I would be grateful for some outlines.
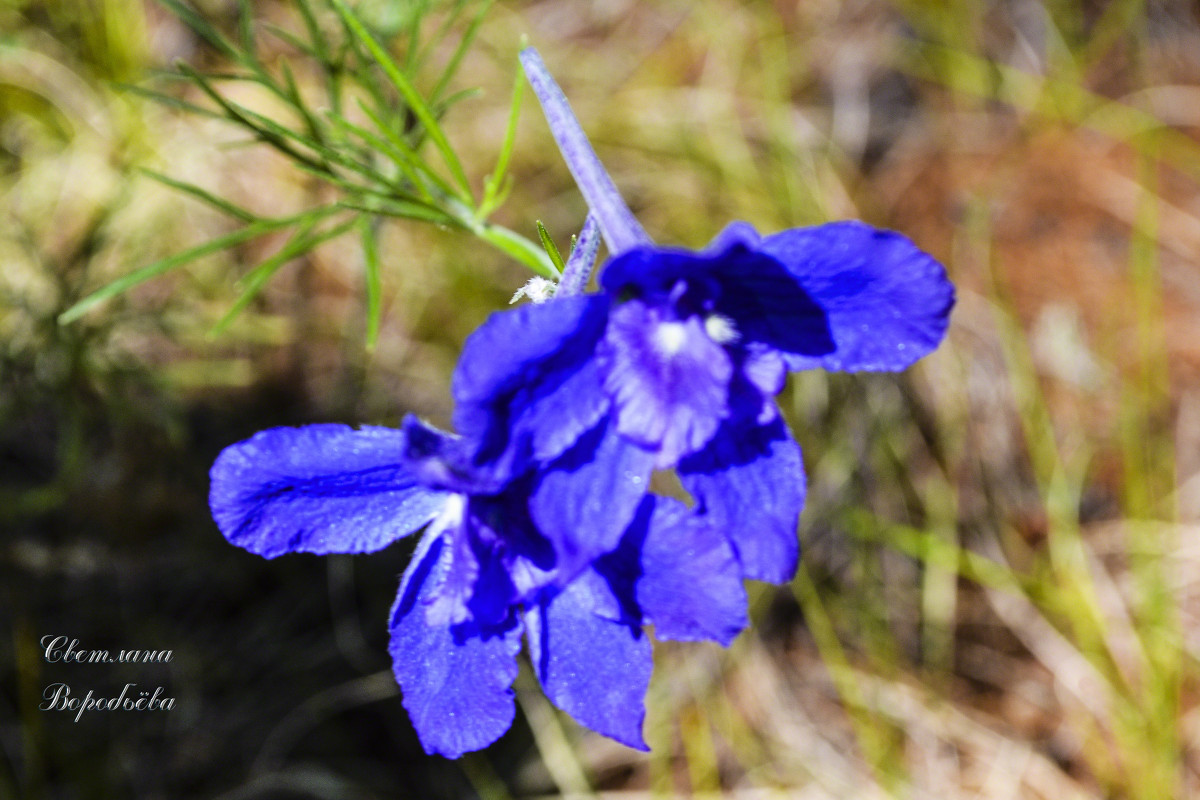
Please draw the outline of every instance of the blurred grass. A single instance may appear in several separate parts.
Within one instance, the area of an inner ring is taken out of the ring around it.
[[[804,449],[810,493],[801,529],[806,561],[791,587],[751,587],[754,626],[731,647],[658,644],[644,755],[585,732],[552,710],[526,675],[518,686],[524,722],[492,749],[455,765],[421,756],[394,693],[369,682],[386,665],[383,622],[404,552],[369,559],[258,563],[227,548],[204,515],[205,472],[218,447],[267,425],[313,421],[392,422],[409,410],[446,423],[449,374],[462,339],[528,275],[480,243],[442,231],[389,222],[378,227],[376,293],[364,292],[359,239],[328,243],[281,269],[218,340],[204,337],[237,298],[232,278],[286,246],[282,240],[252,241],[143,286],[66,327],[54,319],[87,291],[145,264],[229,232],[226,221],[135,173],[147,166],[263,214],[304,207],[321,192],[280,158],[232,139],[225,129],[113,89],[177,58],[210,73],[228,67],[219,54],[154,5],[78,2],[0,6],[0,259],[0,515],[12,664],[4,664],[2,797],[357,796],[660,796],[932,798],[1183,798],[1198,796],[1200,590],[1200,386],[1199,24],[1187,2],[940,2],[632,4],[515,3],[491,8],[455,82],[484,89],[440,120],[476,189],[494,165],[508,119],[512,57],[522,34],[539,47],[641,221],[661,241],[701,245],[732,218],[769,230],[849,216],[903,231],[946,263],[961,295],[945,346],[904,376],[799,374],[780,400]],[[37,660],[36,639],[60,629],[83,638],[177,648],[181,714],[168,721],[105,720],[98,739],[35,710],[49,668]],[[497,221],[532,239],[539,218],[559,242],[578,227],[585,211],[531,103],[525,102],[510,163],[515,186]],[[255,5],[264,64],[290,53],[263,25],[295,25],[288,4]],[[211,24],[236,33],[236,3],[205,3]],[[363,351],[369,303],[381,309],[376,348]],[[198,756],[164,761],[163,749],[185,745]],[[302,91],[323,78],[298,72]]]

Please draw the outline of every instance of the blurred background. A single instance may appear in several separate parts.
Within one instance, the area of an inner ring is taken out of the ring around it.
[[[2,1],[0,5],[0,798],[730,797],[735,798],[1183,798],[1200,796],[1200,397],[1200,12],[1183,0],[679,2],[367,2],[355,9],[424,93],[480,88],[443,108],[442,125],[477,193],[502,149],[521,36],[539,48],[636,214],[658,242],[700,246],[734,218],[768,231],[850,217],[902,231],[945,263],[960,292],[947,342],[905,375],[794,375],[780,401],[804,450],[810,492],[800,529],[805,563],[790,586],[751,586],[753,625],[732,646],[657,644],[643,755],[580,728],[549,705],[523,665],[515,727],[492,748],[455,762],[422,754],[389,671],[385,619],[411,544],[364,557],[260,559],[225,543],[207,513],[207,470],[221,448],[268,426],[326,421],[394,425],[410,411],[449,426],[449,377],[464,338],[532,274],[519,262],[454,226],[372,216],[370,242],[349,233],[286,257],[286,230],[235,238],[258,217],[294,214],[328,201],[340,187],[285,153],[278,135],[250,136],[204,88],[283,126],[313,124],[261,80],[189,80],[188,73],[229,77],[247,70],[211,33],[254,48],[254,64],[323,120],[335,82],[303,44],[312,30],[342,30],[324,3],[202,1],[192,7],[121,0]],[[536,242],[539,219],[564,250],[586,211],[527,93],[511,150],[512,191],[492,219]],[[47,685],[112,697],[128,682],[175,699],[170,712],[63,713],[38,710]],[[171,650],[169,663],[101,665],[47,662],[42,637],[78,639],[80,648]],[[61,324],[58,316],[90,293],[149,264],[174,266]],[[177,265],[162,260],[234,233],[227,246]]]

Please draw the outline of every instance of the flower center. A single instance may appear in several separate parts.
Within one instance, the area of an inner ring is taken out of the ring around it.
[[[685,325],[680,322],[663,322],[658,325],[654,335],[654,343],[659,352],[667,356],[672,356],[681,350],[686,340],[686,332]]]

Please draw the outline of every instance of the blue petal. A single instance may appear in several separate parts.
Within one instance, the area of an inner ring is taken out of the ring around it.
[[[786,379],[786,366],[780,353],[757,342],[751,342],[743,351],[739,371],[731,388],[731,404],[735,410],[734,416],[754,417],[758,424],[764,425],[774,420],[779,411],[772,398],[782,390]]]
[[[481,443],[480,460],[517,459],[511,470],[523,470],[527,458],[547,462],[560,455],[601,419],[610,402],[601,388],[593,353],[604,329],[608,303],[604,296],[580,295],[495,313],[468,338],[453,377],[452,391],[456,403],[455,426],[465,437]]]
[[[442,511],[426,532],[426,538],[440,535],[438,562],[429,583],[423,592],[426,623],[432,627],[445,627],[474,619],[470,605],[481,570],[481,559],[476,550],[467,517],[468,499],[460,495],[454,495],[448,499]]]
[[[640,628],[598,616],[592,609],[596,602],[591,595],[591,583],[574,581],[547,602],[532,607],[525,613],[531,659],[547,696],[558,706],[583,725],[636,749],[649,750],[641,734],[645,713],[644,700],[652,669],[651,644]]]
[[[641,576],[636,584],[637,601],[647,620],[655,626],[655,636],[660,639],[692,641],[709,638],[727,646],[748,623],[747,602],[740,564],[722,528],[713,518],[694,513],[681,503],[667,498],[658,498],[640,546]]]
[[[610,423],[602,423],[582,438],[577,445],[540,473],[537,484],[530,498],[529,511],[537,527],[553,545],[558,558],[559,579],[563,582],[569,580],[592,559],[615,548],[648,488],[653,465],[653,454],[618,435]]]
[[[401,429],[406,438],[402,461],[422,485],[465,495],[494,493],[500,490],[511,477],[503,465],[495,463],[474,464],[476,445],[469,440],[442,431],[408,414],[403,421]]]
[[[697,451],[708,442],[728,412],[728,389],[733,369],[728,353],[708,336],[698,315],[677,321],[669,308],[661,304],[651,305],[636,299],[618,305],[610,312],[608,328],[596,354],[606,391],[612,396],[619,433],[657,453],[656,465],[661,468],[673,466],[680,457]]]
[[[529,480],[525,480],[499,495],[466,497],[455,495],[448,499],[442,512],[430,526],[429,533],[444,532],[445,543],[442,547],[436,581],[426,590],[426,621],[430,626],[459,624],[469,620],[482,624],[498,624],[508,617],[513,606],[556,579],[555,558],[551,545],[533,527],[527,508]]]
[[[900,234],[873,228],[859,222],[847,221],[807,228],[792,229],[763,238],[758,250],[777,259],[826,313],[834,347],[830,352],[816,353],[792,346],[787,341],[766,342],[782,349],[789,367],[794,370],[816,368],[846,371],[900,371],[934,349],[944,336],[956,294],[941,265]]]
[[[825,310],[809,295],[799,281],[775,258],[752,249],[757,241],[752,228],[744,223],[726,228],[710,246],[700,253],[668,248],[640,247],[609,260],[599,280],[602,287],[617,298],[629,294],[660,303],[679,294],[678,285],[684,284],[682,310],[704,316],[716,312],[733,323],[732,332],[740,342],[761,342],[778,349],[811,355],[825,355],[835,350]]]
[[[597,157],[563,93],[550,74],[536,49],[526,48],[519,55],[527,76],[541,104],[550,129],[568,166],[598,223],[611,253],[618,253],[635,246],[647,243],[651,240],[624,202],[608,174]]]
[[[218,527],[230,542],[268,558],[291,552],[328,553],[360,553],[378,550],[419,528],[435,516],[448,495],[422,487],[401,460],[406,437],[395,429],[368,427],[356,430],[343,425],[330,424],[264,430],[247,440],[224,449],[211,469],[210,507]]]
[[[787,582],[795,572],[799,555],[797,526],[805,495],[804,474],[799,448],[779,416],[766,425],[757,425],[742,418],[723,427],[706,449],[682,461],[678,469],[680,480],[697,501],[697,510],[707,515],[727,533],[734,547],[745,577],[776,583]]]
[[[709,639],[727,646],[747,624],[747,599],[742,580],[742,568],[724,531],[710,516],[695,513],[676,500],[647,495],[617,550],[599,559],[591,570],[582,574],[581,580],[591,581],[596,614],[620,621],[640,620],[654,625],[658,639],[691,641]]]
[[[749,250],[756,250],[761,239],[756,229],[749,223],[742,221],[735,221],[730,223],[715,236],[702,252],[707,255],[722,254],[731,249],[736,245],[740,245]]]
[[[630,290],[638,297],[654,300],[666,298],[679,281],[706,281],[724,253],[697,253],[683,249],[649,245],[635,248],[610,258],[605,264],[599,278],[600,287],[616,297]]]
[[[826,312],[794,276],[790,275],[777,260],[747,248],[747,235],[731,236],[728,229],[722,236],[730,244],[727,250],[711,255],[710,276],[720,287],[715,310],[733,320],[742,342],[764,344],[772,348],[816,356],[831,353],[835,346]]]
[[[390,620],[390,649],[396,678],[403,693],[403,702],[425,750],[452,758],[490,745],[510,727],[515,714],[514,694],[511,687],[517,673],[516,655],[520,648],[521,624],[514,615],[500,625],[482,626],[473,621],[451,626],[429,624],[419,605],[428,602],[431,587],[438,585],[444,562],[439,556],[446,537],[430,533],[423,540],[404,577]]]
[[[530,474],[513,483],[503,492],[495,496],[471,498],[471,520],[475,537],[489,543],[496,560],[503,565],[507,590],[513,603],[523,602],[531,599],[544,587],[557,582],[561,560],[556,552],[554,544],[537,529],[530,514],[530,497],[537,474]],[[498,579],[491,584],[490,592],[497,595],[503,587]]]

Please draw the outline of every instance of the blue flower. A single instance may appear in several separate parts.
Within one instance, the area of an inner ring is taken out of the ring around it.
[[[677,502],[645,495],[649,456],[603,426],[595,426],[540,469],[515,473],[500,461],[479,460],[476,443],[446,434],[409,417],[401,429],[324,425],[266,430],[223,451],[211,470],[210,504],[215,521],[229,541],[267,558],[294,553],[371,553],[426,526],[390,615],[390,649],[404,704],[426,751],[453,757],[488,745],[507,730],[514,716],[513,682],[523,633],[528,639],[531,662],[549,698],[581,723],[630,746],[646,750],[642,736],[643,700],[651,670],[650,644],[642,625],[653,624],[659,638],[689,640],[708,638],[727,644],[746,625],[746,600],[735,555],[721,531]]]
[[[793,575],[799,554],[795,532],[805,493],[801,454],[774,404],[788,371],[818,368],[842,371],[900,371],[934,349],[944,336],[955,293],[940,264],[901,235],[855,222],[838,222],[761,236],[748,223],[733,223],[700,252],[655,245],[627,208],[537,52],[528,48],[520,56],[554,135],[610,251],[597,294],[582,294],[579,263],[568,270],[554,300],[495,314],[468,340],[455,377],[456,426],[485,443],[494,457],[518,463],[550,461],[596,426],[608,426],[652,456],[656,469],[674,468],[702,514],[727,533],[746,577],[779,583]]]
[[[512,684],[522,635],[546,695],[580,722],[632,747],[645,748],[641,732],[651,661],[645,624],[661,639],[731,641],[746,624],[744,577],[782,583],[793,574],[799,554],[795,531],[804,496],[803,461],[774,401],[789,369],[900,370],[933,349],[944,335],[955,294],[940,265],[902,236],[849,221],[761,236],[747,223],[733,223],[701,252],[655,246],[626,207],[536,52],[527,49],[521,59],[591,211],[555,291],[526,292],[544,301],[494,315],[469,338],[453,378],[456,438],[408,417],[401,430],[324,425],[266,430],[225,450],[213,466],[210,501],[215,521],[229,541],[268,558],[291,553],[370,553],[425,527],[390,614],[391,655],[405,705],[426,751],[454,757],[494,742],[510,725],[514,714]],[[648,493],[652,472],[673,467],[695,502],[692,508]],[[584,293],[601,235],[611,251],[596,294]]]

